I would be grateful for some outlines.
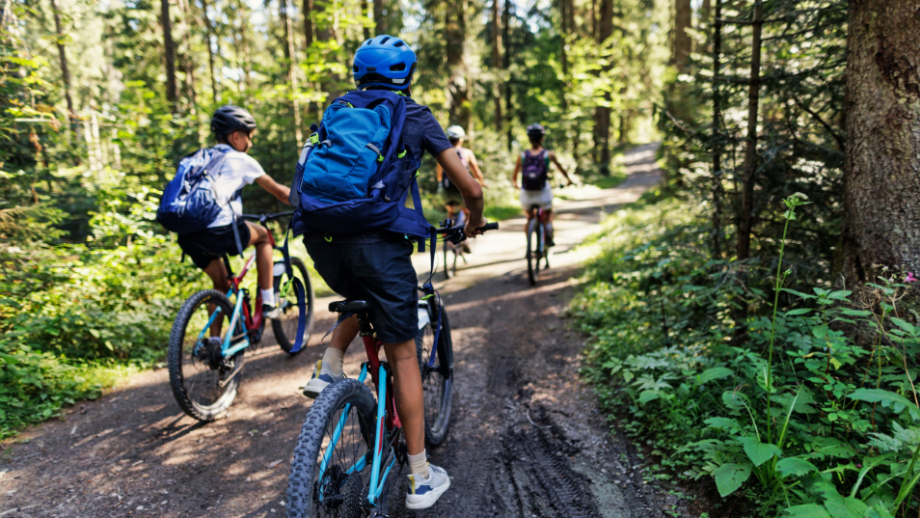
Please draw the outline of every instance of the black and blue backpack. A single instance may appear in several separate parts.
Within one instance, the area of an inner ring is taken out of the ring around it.
[[[215,148],[203,148],[183,158],[180,162],[175,176],[165,187],[156,215],[156,220],[167,230],[181,235],[190,234],[204,230],[216,219],[222,209],[214,188],[214,181],[226,156],[225,152]]]
[[[306,233],[322,234],[330,241],[339,236],[377,231],[393,232],[419,242],[419,250],[423,252],[425,238],[431,239],[433,249],[435,241],[435,229],[424,218],[416,175],[421,157],[413,157],[404,147],[402,136],[406,115],[406,98],[389,90],[354,91],[334,100],[324,113],[322,123],[303,148],[296,166],[290,201],[296,210],[292,223],[294,236]],[[405,206],[410,193],[413,201],[412,209]]]

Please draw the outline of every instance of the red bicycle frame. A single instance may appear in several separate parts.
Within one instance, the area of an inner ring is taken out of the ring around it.
[[[255,311],[253,316],[250,312],[249,304],[242,304],[242,311],[247,330],[255,330],[260,328],[263,322],[261,290],[256,293]],[[241,294],[240,285],[243,279],[250,269],[256,257],[256,251],[253,252],[246,261],[241,271],[235,276],[230,278],[231,286],[231,292]],[[274,250],[276,246],[272,231],[267,227],[263,227],[267,230],[270,244]],[[229,260],[227,260],[226,265],[229,272]]]

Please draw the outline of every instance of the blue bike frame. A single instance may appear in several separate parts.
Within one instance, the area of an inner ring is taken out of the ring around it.
[[[375,506],[379,497],[383,492],[386,480],[396,461],[396,455],[392,456],[381,477],[380,474],[381,464],[383,460],[383,446],[389,438],[385,438],[386,432],[386,385],[387,375],[384,365],[381,364],[377,379],[381,381],[378,390],[375,446],[372,464],[372,468],[367,500],[371,506]],[[336,445],[341,436],[351,409],[350,403],[345,408],[336,426],[329,444],[324,454],[316,480],[322,480],[329,463],[332,458]],[[345,472],[349,474],[362,472],[367,467],[366,454]],[[364,383],[368,373],[368,363],[362,364],[362,371],[358,378],[359,383]],[[388,457],[391,452],[392,445],[386,451]],[[321,502],[323,497],[321,493],[319,497]]]

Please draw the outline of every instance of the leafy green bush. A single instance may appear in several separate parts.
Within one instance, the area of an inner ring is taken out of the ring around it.
[[[885,517],[916,510],[920,472],[920,411],[914,386],[920,366],[920,327],[898,304],[908,289],[903,273],[868,286],[858,294],[826,288],[787,288],[793,270],[782,270],[782,247],[772,276],[756,265],[707,260],[706,228],[695,220],[688,206],[674,199],[616,214],[597,241],[605,249],[589,267],[594,283],[574,301],[571,310],[594,341],[587,351],[589,374],[605,407],[623,417],[627,431],[644,438],[670,471],[690,480],[713,476],[718,493],[724,497],[740,489],[759,506],[756,516],[829,517]],[[742,296],[753,301],[746,324],[747,341],[734,340],[732,313]],[[793,221],[799,200],[788,198],[787,221]]]

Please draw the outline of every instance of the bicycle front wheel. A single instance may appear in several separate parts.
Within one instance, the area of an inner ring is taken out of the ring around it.
[[[276,299],[281,305],[283,313],[280,319],[272,319],[272,328],[278,345],[287,353],[292,355],[298,353],[305,348],[310,335],[314,316],[314,294],[306,266],[302,260],[296,257],[291,257],[291,261],[294,277],[298,278],[304,284],[306,299],[306,323],[302,348],[296,351],[292,350],[296,341],[300,312],[297,302],[296,292],[291,288],[286,297],[282,299],[280,295],[280,289],[289,280],[282,263],[275,263],[274,272],[273,288],[275,293]]]
[[[353,490],[355,486],[368,487],[372,465],[376,427],[376,402],[368,387],[354,379],[346,379],[329,385],[314,402],[307,414],[295,447],[287,493],[287,517],[292,518],[337,517],[360,514],[366,501],[356,501]],[[361,476],[361,481],[349,480]]]
[[[174,322],[170,337],[168,352],[168,364],[170,384],[177,402],[186,414],[201,421],[213,421],[231,405],[236,396],[244,360],[243,349],[230,358],[223,358],[221,346],[227,334],[231,332],[229,324],[234,308],[227,296],[217,290],[203,290],[191,296],[182,306]],[[231,345],[234,345],[245,338],[242,322],[238,320],[232,333]]]
[[[439,445],[446,437],[449,425],[452,402],[452,344],[450,327],[446,312],[441,307],[441,329],[437,339],[437,346],[435,350],[435,333],[437,322],[437,311],[429,313],[431,321],[421,328],[416,339],[416,345],[423,388],[425,416],[425,429],[426,443],[433,447]]]

